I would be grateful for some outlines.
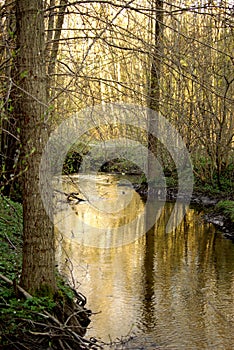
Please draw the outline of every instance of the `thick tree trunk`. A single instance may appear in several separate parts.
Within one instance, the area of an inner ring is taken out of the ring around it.
[[[22,157],[21,161],[23,174],[23,213],[24,217],[23,242],[23,259],[22,274],[20,283],[22,287],[32,294],[39,294],[52,295],[55,291],[56,287],[55,278],[55,258],[53,225],[46,213],[41,198],[39,188],[39,169],[42,151],[47,140],[48,134],[46,96],[46,81],[45,52],[43,0],[16,0],[17,41],[18,55],[17,53],[18,83],[21,91],[18,100],[17,112],[19,116],[20,122],[22,149]]]

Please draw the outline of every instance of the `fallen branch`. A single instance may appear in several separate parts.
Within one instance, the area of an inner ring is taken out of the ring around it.
[[[15,287],[20,291],[18,292],[21,292],[26,299],[30,299],[34,297],[30,294],[17,284],[16,285],[12,282],[14,281],[12,281],[6,277],[4,275],[0,274],[0,278],[9,284]]]
[[[68,193],[61,191],[57,189],[54,189],[54,191],[60,194],[62,194],[67,197],[67,201],[70,202],[74,200],[78,201],[77,202],[77,203],[85,201],[89,201],[86,199],[80,198],[79,195],[81,193],[77,192],[74,192]]]

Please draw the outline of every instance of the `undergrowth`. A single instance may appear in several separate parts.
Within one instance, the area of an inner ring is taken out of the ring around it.
[[[16,331],[19,323],[19,319],[24,319],[41,321],[43,318],[39,316],[45,309],[51,311],[56,304],[50,299],[46,297],[40,298],[34,297],[30,299],[26,299],[21,296],[15,287],[18,282],[21,271],[22,253],[22,229],[23,225],[22,220],[22,205],[14,202],[7,198],[1,196],[0,201],[0,234],[1,244],[0,267],[0,274],[6,277],[13,282],[12,286],[5,281],[1,279],[0,304],[1,311],[0,315],[1,327],[1,338],[3,345],[7,338]]]
[[[228,200],[223,200],[218,202],[215,208],[215,210],[225,215],[226,216],[234,223],[234,201]]]
[[[17,277],[20,272],[21,261],[22,255],[22,229],[23,225],[22,220],[22,208],[21,204],[12,202],[12,201],[3,197],[0,197],[0,233],[1,245],[0,268],[0,273],[5,274],[5,276],[13,280]]]
[[[0,254],[0,332],[0,339],[1,349],[11,350],[16,349],[60,349],[72,347],[78,349],[97,349],[88,341],[82,339],[89,322],[90,311],[84,308],[85,298],[71,288],[58,273],[57,278],[57,282],[58,290],[53,299],[46,297],[25,297],[24,293],[19,289],[18,284],[21,271],[22,253],[22,229],[23,225],[22,218],[22,207],[19,203],[15,203],[7,198],[0,196],[0,237],[1,241]]]

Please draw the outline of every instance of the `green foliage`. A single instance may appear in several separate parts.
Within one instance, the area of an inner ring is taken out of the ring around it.
[[[178,186],[178,181],[177,176],[169,176],[171,177],[166,177],[166,187],[177,188]]]
[[[1,287],[0,290],[0,332],[5,336],[3,341],[8,342],[7,338],[20,333],[22,337],[31,325],[22,321],[26,319],[45,323],[45,317],[43,314],[45,310],[53,314],[58,304],[63,306],[68,302],[74,300],[74,292],[66,283],[58,273],[57,280],[58,290],[54,298],[50,297],[48,285],[36,295],[29,299],[25,299],[14,285],[18,283],[18,279],[21,272],[22,252],[22,230],[23,226],[22,213],[22,205],[14,202],[7,198],[0,196],[0,238],[2,242],[0,249],[0,273],[6,277],[13,281],[13,286],[2,280],[0,280]]]
[[[26,70],[20,73],[20,78],[22,79],[28,76],[28,71]]]
[[[22,205],[18,203],[15,203],[9,199],[4,197],[0,197],[0,235],[1,243],[0,266],[0,273],[7,277],[13,281],[18,282],[18,277],[21,271],[22,253],[22,230],[23,226],[22,217]],[[4,332],[13,332],[15,329],[19,318],[35,319],[35,314],[38,314],[46,308],[48,310],[52,310],[55,304],[52,299],[45,297],[35,297],[26,300],[19,297],[13,287],[6,283],[1,281],[0,300],[0,307],[1,311],[0,315],[0,319],[4,327]]]
[[[222,194],[228,196],[234,192],[234,164],[230,163],[228,166],[223,169],[220,175],[219,182],[218,179],[218,175],[216,170],[212,171],[212,176],[210,177],[203,172],[203,164],[205,164],[205,158],[200,158],[201,163],[196,165],[195,172],[195,181],[196,189],[197,189],[203,192],[208,193],[212,195],[218,195]]]
[[[231,219],[232,222],[234,222],[234,201],[228,200],[223,200],[218,202],[215,208],[218,212],[222,213],[227,216],[227,217]]]
[[[79,170],[80,165],[82,160],[82,156],[77,152],[73,151],[69,151],[66,157],[65,162],[63,168],[63,174],[73,174],[78,172]]]
[[[8,198],[0,197],[0,232],[1,246],[0,269],[0,273],[5,274],[8,278],[13,279],[19,274],[20,270],[21,263],[22,237],[22,207],[20,203],[15,203]]]
[[[71,147],[71,148],[67,154],[66,157],[63,167],[63,174],[73,174],[78,172],[82,161],[83,156],[87,154],[89,150],[89,146],[82,142],[79,142]]]
[[[63,299],[67,299],[74,300],[75,294],[74,296],[74,292],[70,287],[60,275],[57,275],[57,282],[58,290],[57,295]]]
[[[226,191],[228,192],[229,190],[232,194],[234,191],[234,162],[231,162],[228,166],[223,169],[221,173],[220,180],[222,190]],[[216,176],[217,178],[217,175]]]
[[[5,296],[4,300],[7,304],[1,301],[1,314],[0,319],[4,320],[12,317],[17,318],[24,318],[35,319],[35,314],[39,314],[45,310],[52,311],[56,304],[53,300],[47,297],[34,297],[30,299],[24,300],[14,297],[14,293],[13,293],[8,289],[9,293]],[[3,296],[1,294],[1,299]],[[41,317],[36,317],[39,318]]]
[[[139,180],[139,184],[146,184],[147,182],[147,178],[145,174],[144,173],[140,175]]]
[[[3,341],[8,344],[8,337],[13,337],[17,334],[21,333],[20,337],[24,336],[23,334],[28,331],[30,327],[30,323],[24,323],[23,320],[30,320],[40,322],[45,322],[45,318],[42,313],[46,310],[47,311],[52,312],[56,304],[54,301],[47,297],[43,297],[39,298],[35,297],[26,300],[24,299],[17,298],[13,289],[6,285],[4,285],[0,295],[0,309],[1,307],[0,317],[1,331],[4,336]]]

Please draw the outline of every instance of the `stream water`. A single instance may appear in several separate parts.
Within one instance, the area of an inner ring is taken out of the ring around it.
[[[234,244],[215,231],[215,227],[202,221],[202,213],[191,206],[180,225],[169,233],[164,232],[173,208],[174,203],[165,203],[158,212],[158,218],[153,228],[146,233],[144,223],[140,214],[144,209],[144,203],[136,192],[125,182],[120,182],[120,177],[100,174],[59,179],[65,193],[76,192],[79,186],[86,201],[78,203],[74,200],[67,204],[65,196],[58,199],[60,205],[55,217],[58,225],[58,237],[57,258],[60,269],[87,298],[87,306],[95,313],[87,333],[87,337],[101,338],[105,343],[118,339],[123,340],[130,334],[134,339],[113,348],[124,349],[146,349],[201,350],[205,349],[230,350],[234,348]],[[105,204],[107,200],[111,203],[111,210],[107,210]],[[128,227],[124,232],[115,229],[122,226]],[[182,202],[178,210],[185,210]],[[135,220],[134,226],[128,224]],[[155,201],[154,206],[159,205]]]

